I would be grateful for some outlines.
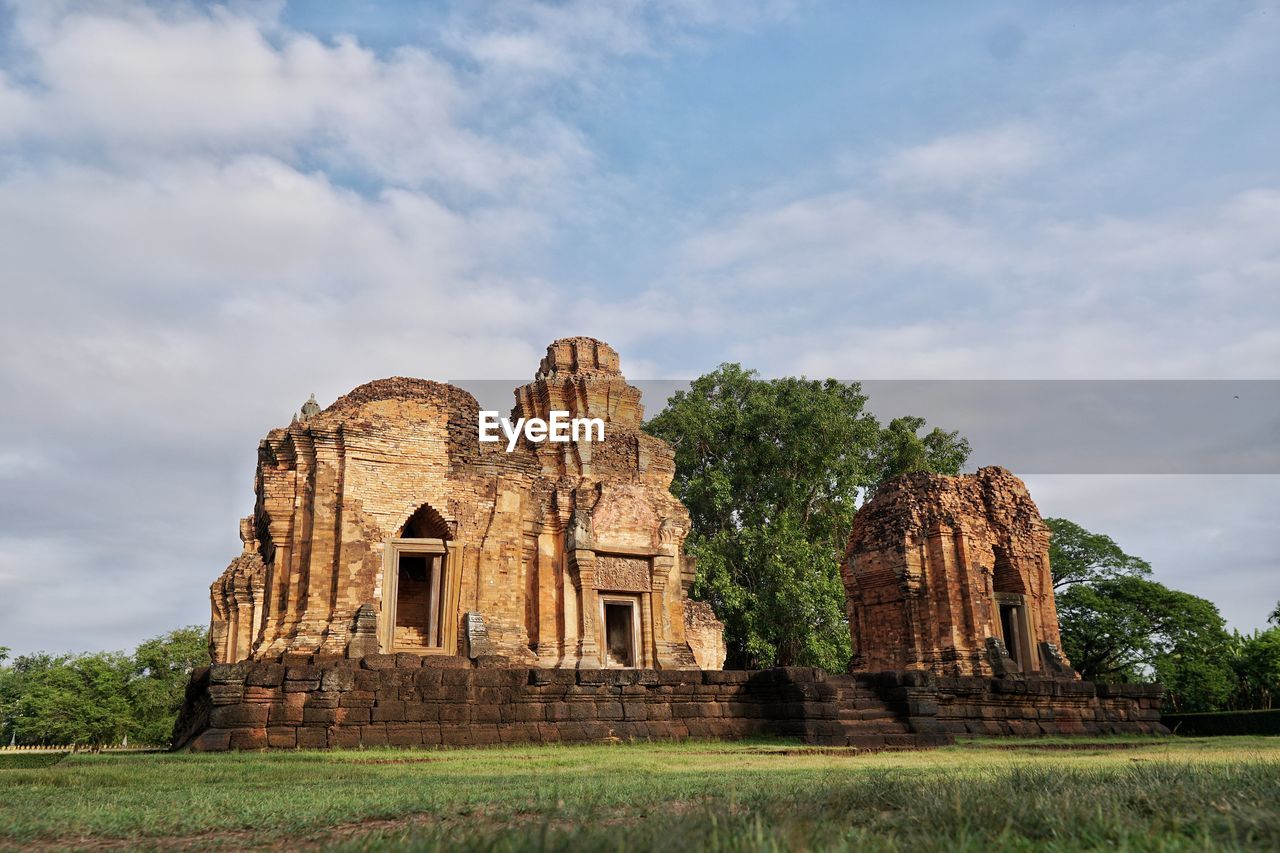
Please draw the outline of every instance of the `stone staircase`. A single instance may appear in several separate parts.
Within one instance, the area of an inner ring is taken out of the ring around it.
[[[909,690],[899,686],[886,685],[876,675],[855,674],[851,675],[827,675],[826,683],[834,690],[831,700],[836,706],[835,726],[825,726],[823,741],[832,745],[847,746],[871,750],[894,749],[912,749],[952,744],[953,738],[939,729],[930,718],[916,716]]]

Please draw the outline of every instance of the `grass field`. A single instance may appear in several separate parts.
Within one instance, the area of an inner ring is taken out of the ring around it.
[[[1280,848],[1280,738],[1241,737],[1208,739],[986,740],[925,752],[860,754],[783,742],[652,744],[425,751],[302,752],[205,755],[74,755],[42,767],[21,756],[0,756],[0,847],[76,846],[243,848],[250,845],[475,850],[584,849],[904,849],[921,850],[1116,847],[1135,849]]]

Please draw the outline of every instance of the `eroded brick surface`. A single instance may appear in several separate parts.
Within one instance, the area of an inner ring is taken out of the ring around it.
[[[1042,673],[1070,679],[1076,677],[1059,652],[1059,630],[1048,558],[1049,532],[1022,481],[1005,469],[988,466],[971,475],[908,474],[887,482],[856,515],[842,569],[857,670],[924,669],[940,675],[999,675],[1011,672]]]

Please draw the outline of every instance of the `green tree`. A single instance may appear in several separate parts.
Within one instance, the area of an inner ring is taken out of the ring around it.
[[[1051,532],[1050,547],[1050,564],[1055,590],[1076,583],[1125,576],[1145,577],[1151,575],[1151,567],[1147,561],[1124,552],[1111,537],[1089,531],[1069,520],[1060,518],[1045,518]]]
[[[880,432],[873,461],[877,483],[901,473],[921,472],[958,473],[970,456],[970,444],[956,432],[948,432],[936,427],[921,437],[918,432],[926,426],[925,419],[913,416],[896,417]]]
[[[15,658],[4,687],[5,716],[19,743],[60,745],[71,744],[105,745],[118,742],[134,730],[134,717],[126,696],[132,668],[129,658],[119,653],[95,653],[74,656],[26,655]]]
[[[1234,683],[1228,655],[1229,641],[1222,618],[1212,602],[1141,577],[1125,575],[1072,584],[1057,597],[1064,651],[1085,680],[1140,680],[1154,673],[1166,687],[1170,704],[1176,709],[1210,709],[1218,706],[1230,696]]]
[[[184,700],[186,685],[193,669],[210,664],[207,629],[201,626],[188,626],[148,640],[139,645],[133,654],[133,676],[129,685],[129,698],[135,717],[135,738],[145,743],[158,744],[167,743],[172,734],[174,722]]]
[[[1268,618],[1268,622],[1280,626],[1280,601],[1278,601],[1276,606]]]
[[[686,547],[699,561],[693,596],[710,602],[725,626],[731,666],[814,665],[837,671],[845,669],[851,652],[838,567],[861,492],[905,465],[939,464],[946,473],[956,473],[967,456],[967,443],[939,431],[917,440],[926,447],[922,462],[911,441],[924,421],[903,418],[889,437],[865,408],[866,399],[858,384],[790,378],[766,381],[737,364],[724,364],[672,397],[665,409],[645,425],[648,432],[669,442],[675,450],[676,470],[672,490],[688,507],[694,524]]]
[[[1187,593],[1170,590],[1171,596],[1165,603],[1169,613],[1158,622],[1157,641],[1163,644],[1153,663],[1156,680],[1165,687],[1165,704],[1173,711],[1190,712],[1220,710],[1229,702],[1237,687],[1237,676],[1231,664],[1231,640],[1216,606],[1210,602]]]
[[[121,742],[126,736],[137,742],[167,744],[184,696],[186,683],[193,668],[208,663],[207,633],[203,627],[181,628],[142,643],[131,657],[117,652],[56,656],[40,653],[20,656],[0,668],[0,734],[6,742],[13,736],[22,744],[84,745],[108,745]]]
[[[1092,532],[1066,519],[1049,518],[1051,572],[1054,580],[1064,651],[1086,680],[1159,680],[1166,689],[1166,703],[1174,710],[1211,710],[1224,706],[1237,691],[1237,676],[1232,667],[1233,644],[1217,608],[1205,599],[1166,587],[1150,579],[1151,567],[1147,560],[1125,553],[1111,537]]]
[[[1230,701],[1230,708],[1237,710],[1262,710],[1274,708],[1280,705],[1280,626],[1263,631],[1255,631],[1252,635],[1233,634],[1231,665],[1236,677],[1235,692]]]
[[[9,647],[0,646],[0,746],[8,744],[14,733],[10,724],[10,708],[15,691],[15,686],[13,668],[4,664],[8,660],[10,651]]]

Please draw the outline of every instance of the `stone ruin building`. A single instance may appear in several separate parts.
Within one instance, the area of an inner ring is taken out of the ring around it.
[[[553,409],[605,420],[604,442],[491,444],[478,442],[478,403],[461,389],[420,379],[384,379],[361,386],[323,410],[310,400],[294,424],[271,431],[259,447],[255,511],[240,525],[244,549],[211,588],[213,666],[194,672],[174,732],[173,747],[199,750],[470,745],[788,735],[812,743],[873,749],[916,748],[950,743],[956,735],[1160,733],[1161,686],[1080,682],[1062,656],[1048,557],[1048,532],[1022,481],[999,467],[957,477],[910,473],[883,484],[856,516],[842,569],[855,657],[847,674],[799,667],[725,672],[723,627],[706,604],[687,599],[694,564],[682,552],[690,517],[669,489],[674,470],[672,449],[641,431],[640,393],[622,378],[616,351],[592,338],[567,338],[551,344],[533,382],[517,389],[514,416],[547,418]]]
[[[1074,679],[1074,672],[1061,655],[1058,620],[1049,563],[1049,531],[1022,481],[1005,469],[987,466],[975,474],[951,477],[923,473],[906,475],[885,484],[856,515],[842,570],[857,670],[926,670],[946,676],[1039,673]]]
[[[515,665],[561,668],[719,669],[724,661],[723,627],[704,604],[687,599],[694,564],[681,551],[690,524],[687,510],[668,490],[674,474],[674,453],[663,441],[643,433],[640,392],[624,380],[616,351],[596,339],[578,337],[551,343],[533,381],[517,389],[512,417],[547,418],[552,410],[604,420],[604,441],[521,443],[510,453],[505,442],[481,443],[478,438],[479,405],[472,395],[456,387],[420,379],[390,378],[361,385],[323,410],[311,399],[291,425],[270,431],[258,448],[255,512],[240,523],[244,550],[212,586],[211,648],[215,663],[273,659],[299,653],[360,658],[373,652],[498,658]]]

